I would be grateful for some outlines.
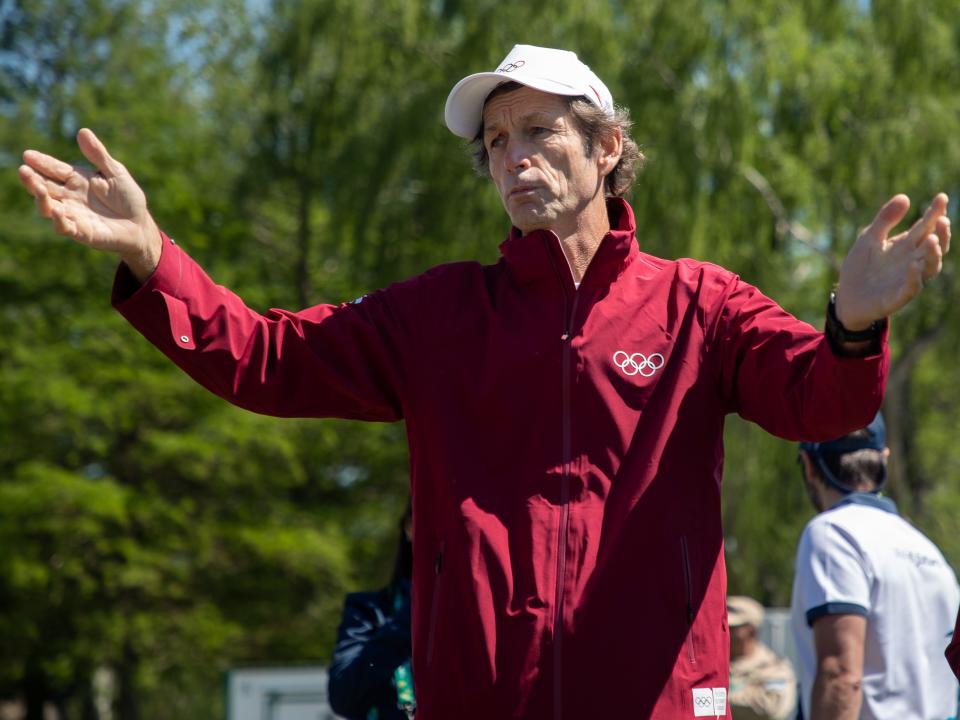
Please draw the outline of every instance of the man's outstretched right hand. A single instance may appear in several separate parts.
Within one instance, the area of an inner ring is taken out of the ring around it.
[[[110,156],[106,148],[91,130],[82,128],[76,137],[81,151],[96,169],[75,167],[48,155],[32,150],[25,150],[19,172],[21,182],[34,197],[41,216],[52,219],[55,231],[80,243],[97,249],[115,252],[141,282],[145,281],[158,266],[163,242],[159,230],[148,210],[145,195],[124,166]]]

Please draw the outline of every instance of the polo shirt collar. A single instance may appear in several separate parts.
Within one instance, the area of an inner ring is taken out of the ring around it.
[[[837,508],[846,505],[859,505],[871,507],[895,514],[900,515],[894,501],[889,498],[877,495],[873,493],[855,492],[847,495],[837,502],[832,508]]]

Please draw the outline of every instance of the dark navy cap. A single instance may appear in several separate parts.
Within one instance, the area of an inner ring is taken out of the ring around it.
[[[824,461],[824,455],[833,457],[865,449],[883,451],[886,447],[886,430],[882,415],[878,412],[872,422],[865,428],[865,432],[858,431],[826,442],[800,442],[800,450],[807,452],[816,462],[821,474],[828,484],[845,493],[851,492],[851,488],[844,486],[832,473]],[[885,471],[877,488],[877,492],[881,489],[886,479]]]
[[[800,449],[813,453],[825,453],[835,455],[848,453],[863,449],[871,449],[881,451],[886,447],[885,437],[886,433],[885,424],[879,411],[872,422],[865,429],[867,433],[855,432],[830,441],[816,443],[810,442],[800,442]]]

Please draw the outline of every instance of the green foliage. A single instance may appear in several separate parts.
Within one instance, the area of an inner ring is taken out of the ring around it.
[[[220,674],[235,664],[326,662],[344,592],[385,582],[408,484],[403,426],[266,419],[229,407],[198,389],[108,307],[113,261],[55,237],[35,215],[14,173],[21,148],[33,147],[76,160],[75,130],[92,126],[146,189],[157,220],[215,277],[259,309],[345,301],[441,262],[470,258],[492,261],[509,224],[488,181],[471,174],[467,148],[442,127],[442,105],[452,84],[468,72],[490,68],[518,41],[575,48],[633,113],[635,134],[649,160],[633,194],[643,249],[666,257],[692,256],[726,265],[817,326],[840,258],[882,202],[895,192],[908,192],[918,209],[939,188],[958,196],[954,168],[960,165],[960,101],[952,87],[960,73],[958,0],[776,3],[752,0],[503,3],[484,0],[298,0],[266,6],[238,1],[13,0],[0,6],[0,245],[0,434],[0,595],[6,611],[0,618],[0,695],[39,673],[72,710],[89,700],[91,672],[101,664],[117,667],[143,718],[208,718],[222,713]],[[890,493],[960,563],[960,468],[951,437],[959,422],[955,358],[960,345],[952,260],[942,278],[892,324],[894,367],[886,408],[894,457]],[[731,589],[777,604],[788,603],[795,543],[812,510],[802,491],[793,447],[733,417],[728,424],[724,508]]]

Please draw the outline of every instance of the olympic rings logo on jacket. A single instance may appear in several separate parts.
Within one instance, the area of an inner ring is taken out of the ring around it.
[[[629,354],[619,349],[613,356],[613,363],[627,376],[634,376],[638,374],[644,377],[650,377],[663,367],[665,360],[662,354],[658,353],[654,353],[648,356],[640,352]]]

